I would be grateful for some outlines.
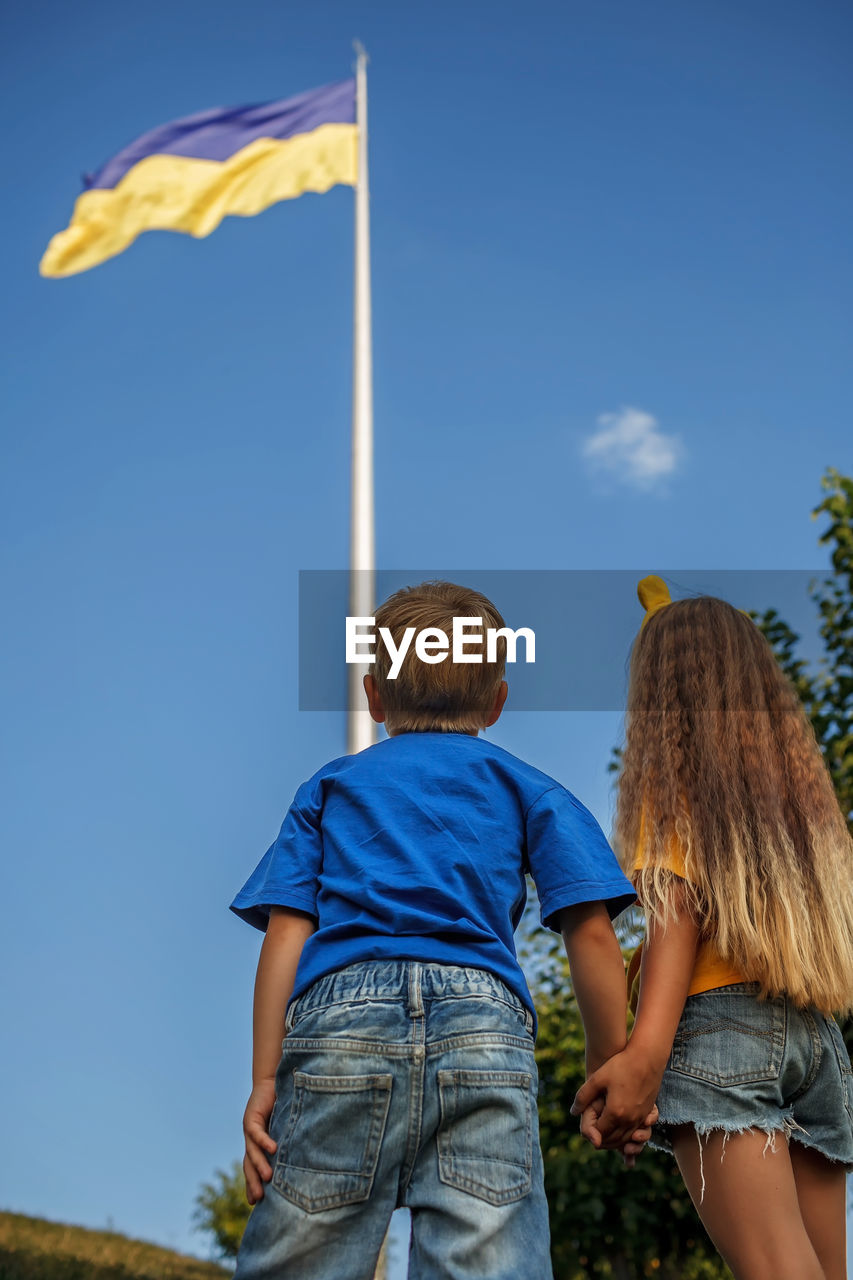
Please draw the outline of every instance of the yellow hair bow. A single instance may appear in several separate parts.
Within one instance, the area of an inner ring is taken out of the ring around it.
[[[658,575],[649,575],[638,583],[637,592],[640,602],[646,611],[641,627],[645,626],[649,619],[661,609],[672,602],[669,590],[664,581]]]
[[[670,592],[665,582],[658,575],[649,575],[639,582],[637,588],[638,597],[646,612],[641,625],[641,630],[651,617],[667,605],[672,603]],[[738,609],[740,613],[752,622],[756,621],[750,611]]]

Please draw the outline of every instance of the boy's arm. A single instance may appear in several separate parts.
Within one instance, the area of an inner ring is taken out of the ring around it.
[[[624,961],[605,904],[599,901],[578,904],[564,909],[559,913],[559,923],[570,968],[574,990],[585,1033],[587,1073],[595,1072],[606,1060],[624,1049],[627,1038],[627,1005]]]
[[[650,1112],[660,1086],[689,987],[699,941],[698,925],[690,912],[683,890],[676,884],[673,891],[677,921],[671,915],[665,930],[651,920],[643,953],[638,1009],[633,1030],[626,1048],[592,1075],[577,1094],[571,1110],[578,1115],[599,1095],[606,1094],[605,1106],[596,1126],[606,1147],[621,1146],[636,1114]]]
[[[275,1152],[277,1146],[268,1133],[268,1126],[275,1100],[275,1079],[285,1032],[284,1021],[286,1007],[292,993],[297,966],[305,941],[315,931],[316,922],[313,916],[288,908],[274,906],[270,910],[270,916],[259,959],[254,989],[252,1091],[244,1113],[243,1125],[246,1149],[243,1164],[248,1202],[254,1204],[263,1197],[263,1182],[272,1179],[272,1169],[265,1154]]]
[[[570,967],[574,990],[585,1031],[587,1075],[594,1072],[610,1058],[624,1049],[627,1037],[627,1004],[624,960],[604,902],[581,903],[560,912],[559,922]],[[630,1127],[621,1146],[626,1167],[633,1167],[635,1158],[650,1135],[649,1125],[656,1117],[648,1107]],[[598,1117],[603,1105],[602,1099],[582,1120],[582,1132],[590,1138],[590,1129],[597,1131]]]

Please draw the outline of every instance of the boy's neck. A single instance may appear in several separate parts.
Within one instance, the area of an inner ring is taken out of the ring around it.
[[[479,737],[481,730],[466,730],[462,729],[442,730],[437,729],[417,730],[386,730],[388,737],[404,736],[406,734],[429,733],[434,733],[453,734],[465,736]]]

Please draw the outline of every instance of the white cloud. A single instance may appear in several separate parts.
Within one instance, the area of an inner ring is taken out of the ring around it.
[[[655,417],[637,408],[625,406],[616,413],[605,413],[598,417],[596,430],[584,442],[582,452],[593,467],[637,488],[648,490],[675,471],[683,452],[679,436],[662,432]]]

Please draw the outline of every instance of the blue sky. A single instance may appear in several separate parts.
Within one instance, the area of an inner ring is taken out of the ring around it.
[[[0,816],[4,849],[4,1024],[14,1030],[2,1064],[0,1205],[206,1251],[188,1223],[198,1184],[241,1152],[240,1121],[249,1077],[251,989],[259,939],[226,906],[275,834],[295,786],[345,746],[342,714],[297,712],[296,599],[298,570],[343,567],[347,559],[353,193],[343,188],[279,205],[252,220],[229,219],[208,239],[149,233],[117,259],[71,280],[41,280],[36,266],[50,236],[67,224],[82,174],[155,125],[203,108],[280,98],[350,74],[354,35],[369,48],[378,562],[388,568],[583,569],[707,569],[809,569],[825,563],[810,514],[827,464],[850,472],[851,122],[851,13],[835,2],[595,3],[272,3],[268,0],[58,6],[37,0],[6,15],[2,85],[6,116],[3,356],[5,383],[3,714],[7,799]],[[507,713],[493,737],[565,782],[608,824],[607,761],[620,722],[617,713]]]

